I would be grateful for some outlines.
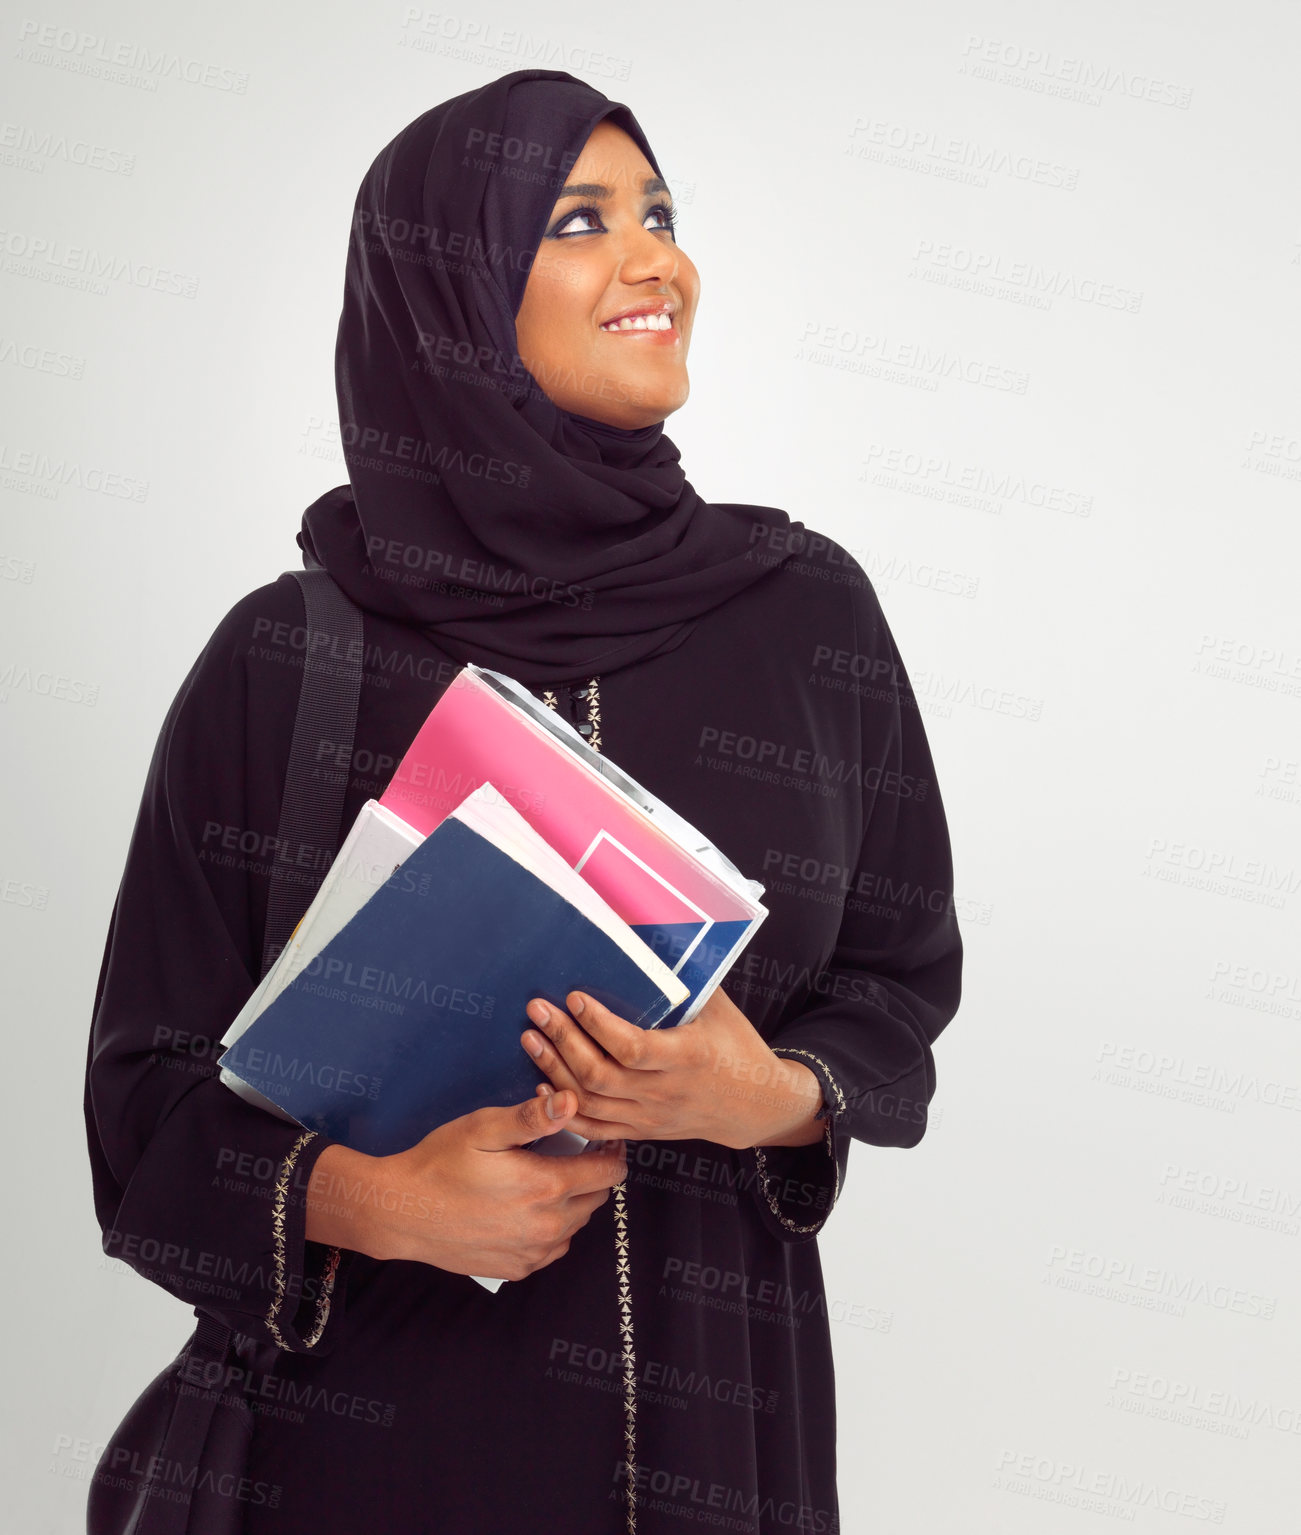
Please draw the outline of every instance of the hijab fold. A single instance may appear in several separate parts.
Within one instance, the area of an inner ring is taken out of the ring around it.
[[[608,118],[630,135],[658,174],[663,174],[632,112],[568,73],[526,68],[447,101],[416,118],[380,152],[363,180],[355,202],[336,352],[336,383],[348,483],[322,494],[304,513],[298,540],[306,563],[322,564],[359,607],[419,626],[455,659],[486,665],[528,683],[599,675],[677,647],[701,616],[766,574],[803,541],[802,526],[774,507],[705,503],[690,485],[662,422],[630,431],[556,406],[524,367],[516,348],[515,315],[558,193],[596,123]]]

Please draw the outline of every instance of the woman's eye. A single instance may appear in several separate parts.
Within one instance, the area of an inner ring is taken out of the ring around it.
[[[600,221],[597,210],[590,208],[582,208],[573,211],[558,224],[553,232],[557,235],[564,234],[575,220],[582,218],[593,220],[599,227]],[[592,232],[589,230],[579,229],[571,232],[578,233]]]
[[[573,210],[556,225],[552,232],[557,237],[594,232],[602,227],[599,211],[591,206]],[[659,221],[654,227],[667,230],[671,233],[675,231],[677,220],[673,209],[666,204],[658,204],[647,212],[646,218],[656,217]],[[591,220],[589,227],[571,227],[578,220]]]

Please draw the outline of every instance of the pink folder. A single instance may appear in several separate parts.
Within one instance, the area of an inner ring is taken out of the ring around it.
[[[510,678],[469,665],[455,677],[425,721],[380,801],[425,836],[485,781],[490,783],[669,965],[692,993],[687,1002],[664,1020],[665,1026],[692,1018],[767,914],[758,899],[763,886],[742,876],[706,838],[582,740],[575,731]]]

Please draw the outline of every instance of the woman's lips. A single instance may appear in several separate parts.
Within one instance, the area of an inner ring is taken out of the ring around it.
[[[599,332],[604,335],[621,339],[634,338],[663,345],[672,345],[680,342],[680,333],[674,324],[662,329],[647,329],[630,327],[625,329],[610,329],[603,327],[598,327]]]

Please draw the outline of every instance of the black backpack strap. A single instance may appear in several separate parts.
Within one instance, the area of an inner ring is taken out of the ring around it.
[[[362,674],[363,640],[362,614],[323,568],[291,571],[303,590],[307,635],[304,670],[281,809],[277,846],[333,855],[338,841],[346,786],[349,780]],[[285,944],[324,877],[325,869],[296,867],[296,859],[277,860],[271,881],[262,960],[263,976]],[[333,759],[348,764],[342,772],[320,769],[322,743],[330,744]]]
[[[235,1481],[244,1474],[244,1466],[217,1464],[204,1452],[219,1396],[228,1388],[227,1359],[232,1330],[196,1306],[198,1324],[181,1357],[174,1364],[175,1378],[167,1380],[167,1392],[174,1405],[156,1455],[162,1471],[163,1487],[154,1487],[155,1469],[150,1467],[139,1492],[124,1535],[197,1535],[199,1526],[190,1520],[192,1500],[175,1500],[156,1495],[165,1489],[169,1475],[187,1484],[191,1466],[196,1470],[194,1494],[198,1493],[199,1473],[211,1470],[214,1482],[226,1473]],[[223,1528],[236,1529],[237,1515],[222,1508]]]

